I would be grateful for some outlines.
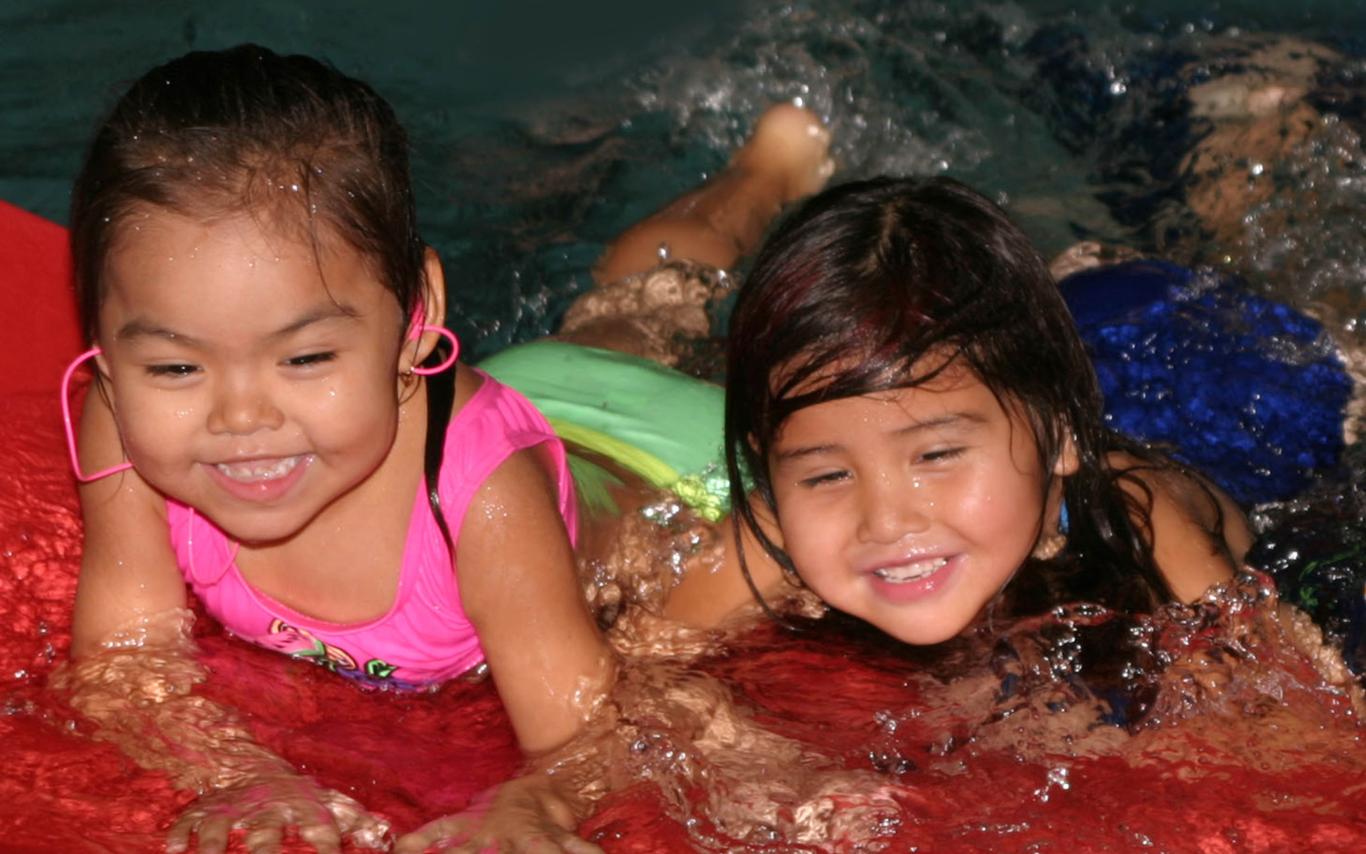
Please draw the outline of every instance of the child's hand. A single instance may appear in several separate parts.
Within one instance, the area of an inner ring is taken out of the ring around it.
[[[465,812],[435,820],[418,829],[399,838],[394,850],[396,854],[419,854],[431,850],[442,852],[522,851],[563,852],[570,854],[602,854],[601,848],[578,837],[573,831],[576,822],[574,812],[569,803],[556,793],[544,777],[533,775],[514,780],[478,796]]]
[[[252,775],[235,784],[212,791],[196,800],[173,825],[167,839],[167,851],[173,854],[189,850],[190,836],[197,835],[197,850],[202,854],[218,854],[225,851],[231,831],[240,828],[246,831],[244,841],[247,850],[255,854],[280,851],[284,829],[293,826],[299,837],[312,845],[319,854],[338,854],[343,836],[349,836],[355,845],[362,848],[387,849],[390,839],[388,823],[368,813],[353,799],[339,792],[321,787],[308,777],[291,772]]]

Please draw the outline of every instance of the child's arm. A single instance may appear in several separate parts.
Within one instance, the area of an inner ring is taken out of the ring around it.
[[[206,675],[194,657],[185,587],[169,543],[163,499],[132,470],[82,486],[81,499],[85,529],[85,545],[73,624],[72,662],[54,680],[76,709],[99,726],[94,737],[113,743],[142,767],[166,773],[177,787],[195,790],[200,796],[172,829],[167,848],[182,851],[196,832],[199,851],[223,851],[232,827],[244,823],[253,827],[251,844],[277,844],[284,826],[292,825],[320,851],[338,850],[342,833],[349,833],[362,844],[380,845],[388,830],[345,795],[323,789],[256,742],[235,712],[194,694],[194,688]],[[90,392],[81,425],[81,459],[99,467],[117,462],[122,455],[112,415],[97,391]]]
[[[733,512],[717,523],[722,546],[717,559],[704,554],[688,565],[682,577],[669,594],[663,609],[663,616],[694,628],[708,629],[722,627],[756,613],[759,606],[756,593],[769,605],[777,605],[800,589],[787,579],[777,563],[743,522],[739,522]],[[747,499],[759,523],[771,539],[778,539],[777,523],[768,509],[756,494],[750,494]],[[741,549],[745,565],[741,569]]]
[[[1230,581],[1253,540],[1246,518],[1233,500],[1217,487],[1194,474],[1148,466],[1131,458],[1111,461],[1116,471],[1124,473],[1117,480],[1128,495],[1148,510],[1153,558],[1176,598],[1183,602],[1191,602],[1201,597],[1211,586]],[[1136,521],[1142,529],[1142,519]]]
[[[485,481],[466,512],[456,550],[457,575],[462,605],[476,628],[491,672],[523,751],[540,760],[531,773],[503,785],[461,815],[440,818],[398,840],[397,852],[421,852],[445,839],[458,840],[473,850],[510,844],[580,852],[600,851],[572,833],[590,805],[582,799],[582,780],[565,780],[539,769],[552,767],[555,757],[545,755],[577,735],[603,707],[616,675],[615,660],[588,610],[579,582],[567,533],[558,510],[555,486],[537,448],[512,455]]]
[[[587,607],[579,582],[567,533],[557,507],[556,489],[537,449],[515,453],[494,472],[477,493],[467,513],[456,550],[457,570],[463,608],[477,629],[492,674],[523,750],[536,754],[560,745],[576,734],[610,688],[615,674],[615,662]]]

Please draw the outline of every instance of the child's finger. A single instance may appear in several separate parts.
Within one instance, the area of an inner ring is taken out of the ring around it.
[[[343,832],[357,848],[388,851],[392,844],[391,828],[388,821],[365,812],[345,823],[340,822]]]
[[[299,837],[310,844],[318,854],[339,854],[341,847],[341,834],[328,815],[328,821],[303,825],[298,828]]]
[[[222,854],[226,850],[228,839],[233,823],[231,818],[225,815],[210,815],[202,818],[195,827],[197,838],[197,851],[201,854]]]
[[[371,814],[357,801],[339,792],[328,790],[323,801],[328,815],[338,830],[337,844],[340,845],[341,836],[348,836],[355,845],[362,848],[388,850],[391,844],[390,825],[387,821]]]
[[[514,850],[520,854],[604,854],[603,849],[567,831],[556,831],[533,839],[519,840]]]
[[[183,814],[173,825],[167,834],[166,843],[166,854],[182,854],[188,850],[190,837],[193,831],[195,820]]]
[[[267,813],[253,819],[246,824],[246,833],[244,839],[245,848],[252,854],[276,854],[281,850],[284,821],[280,815],[271,813]]]
[[[419,854],[434,846],[443,846],[443,850],[458,850],[449,847],[460,840],[468,838],[473,829],[468,818],[457,816],[448,816],[428,823],[422,827],[401,837],[395,845],[394,854]]]

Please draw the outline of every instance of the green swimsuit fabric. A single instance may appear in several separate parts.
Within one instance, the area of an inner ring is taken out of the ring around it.
[[[542,340],[509,348],[481,362],[478,367],[525,396],[542,412],[563,441],[606,456],[655,487],[670,490],[707,520],[717,521],[729,510],[729,491],[724,462],[723,439],[724,391],[715,385],[639,357],[551,340]],[[592,504],[595,476],[584,459],[570,459],[581,489]]]

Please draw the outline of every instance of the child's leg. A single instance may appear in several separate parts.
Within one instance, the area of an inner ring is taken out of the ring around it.
[[[726,170],[711,181],[688,192],[622,233],[608,246],[594,271],[595,280],[602,285],[651,269],[658,264],[660,245],[667,245],[670,256],[725,269],[756,247],[766,228],[785,204],[820,190],[834,169],[828,155],[829,133],[816,115],[790,103],[771,106],[760,118],[747,142],[734,155]]]
[[[769,108],[761,117],[748,141],[738,149],[725,171],[707,183],[688,192],[626,230],[608,246],[593,273],[597,286],[577,299],[565,316],[557,337],[575,343],[626,352],[669,364],[678,363],[678,340],[703,338],[711,332],[707,306],[725,283],[718,274],[754,248],[784,204],[819,190],[834,168],[828,156],[829,134],[815,114],[787,103]],[[661,246],[674,263],[661,266]]]

